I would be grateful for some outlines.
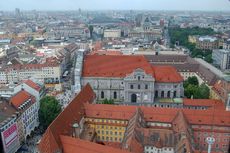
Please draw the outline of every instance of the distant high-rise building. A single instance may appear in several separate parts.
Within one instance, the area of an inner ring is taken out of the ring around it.
[[[213,64],[214,64],[220,68],[222,70],[230,69],[230,50],[220,49],[215,49],[212,54]]]
[[[142,20],[143,16],[142,14],[138,14],[135,19],[136,25],[138,27],[142,26],[141,25]]]
[[[21,17],[21,13],[19,8],[16,8],[15,11],[15,16],[16,18],[20,18]]]
[[[82,13],[82,11],[80,7],[78,10],[79,15],[83,14]]]
[[[163,27],[164,25],[164,19],[161,19],[160,22],[160,26]]]

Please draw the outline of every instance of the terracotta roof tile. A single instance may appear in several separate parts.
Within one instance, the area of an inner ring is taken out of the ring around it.
[[[23,90],[19,92],[10,99],[10,103],[17,109],[19,109],[17,108],[32,97],[34,97],[27,92]]]
[[[111,56],[101,55],[87,55],[85,58],[83,66],[83,77],[124,77],[128,74],[132,73],[135,69],[141,68],[142,69],[148,74],[152,75],[152,71],[151,66],[146,60],[143,56],[136,56],[118,55],[114,56],[110,55]]]
[[[170,123],[173,121],[178,112],[178,111],[182,110],[187,119],[190,124],[198,124],[212,125],[226,126],[224,125],[230,126],[230,112],[225,111],[224,108],[222,108],[218,107],[213,109],[213,107],[207,110],[182,109],[171,108],[167,108],[149,107],[141,106],[142,112],[143,110],[145,120],[155,122]],[[137,107],[138,106],[116,106],[112,105],[92,104],[86,104],[85,107],[85,112],[87,117],[98,118],[102,118],[122,120],[129,120],[134,113]]]
[[[123,150],[118,149],[111,147],[99,144],[92,142],[86,141],[76,138],[74,138],[66,136],[59,136],[61,137],[61,141],[63,145],[63,149],[64,153],[130,153],[130,152]]]
[[[91,104],[87,103],[94,101],[95,95],[91,87],[88,84],[71,103],[67,107],[51,124],[46,131],[39,145],[39,150],[43,153],[51,153],[63,150],[66,153],[78,152],[79,153],[101,153],[108,152],[115,153],[119,152],[125,153],[126,151],[117,149],[78,139],[69,137],[71,134],[71,126],[75,121],[79,122],[82,117],[98,118],[122,120],[130,120],[130,119],[139,107],[144,114],[144,120],[148,122],[174,123],[176,122],[178,123],[185,122],[180,126],[183,132],[190,125],[209,125],[210,127],[215,125],[229,127],[230,125],[230,112],[225,111],[223,108],[215,107],[215,105],[206,110],[185,109],[173,108],[164,108],[150,107],[140,106],[142,107],[134,106],[121,106],[113,105]],[[143,152],[141,144],[132,138],[131,145],[133,146],[131,152]],[[192,102],[197,103],[203,102],[199,100],[186,100],[188,104]],[[208,105],[212,104],[213,100],[205,102],[207,106]]]
[[[87,55],[85,58],[83,66],[83,77],[118,77],[122,78],[127,76],[125,75],[131,74],[134,70],[139,68],[144,70],[147,74],[151,75],[155,78],[157,82],[173,82],[171,83],[177,82],[181,82],[184,80],[183,79],[173,66],[153,66],[146,60],[144,56],[137,56],[131,55],[133,56],[123,55]]]
[[[180,75],[174,67],[170,66],[154,66],[152,67],[155,74],[155,78],[157,82],[172,83],[182,82],[183,80],[182,76]]]
[[[212,107],[214,106],[216,108],[220,108],[224,109],[225,106],[224,105],[222,101],[213,99],[183,99],[183,104],[187,106],[201,106]]]

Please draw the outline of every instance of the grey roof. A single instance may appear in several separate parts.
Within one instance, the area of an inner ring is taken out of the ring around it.
[[[0,101],[0,125],[5,124],[6,121],[7,123],[7,119],[12,117],[12,114],[13,116],[16,112],[16,111],[13,107],[8,104],[8,102],[4,101]]]

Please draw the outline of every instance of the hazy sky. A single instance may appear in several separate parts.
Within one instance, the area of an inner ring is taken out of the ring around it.
[[[0,0],[0,10],[14,10],[15,8],[19,8],[23,10],[30,10],[34,9],[39,10],[75,10],[79,8],[83,9],[92,10],[105,10],[111,9],[115,10],[119,9],[122,10],[129,9],[127,10],[133,9],[133,10],[137,9],[160,10],[205,10],[226,11],[230,11],[230,0]]]

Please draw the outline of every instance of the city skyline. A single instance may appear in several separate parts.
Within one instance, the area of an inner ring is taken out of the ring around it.
[[[0,10],[7,11],[13,10],[16,8],[23,10],[35,10],[33,9],[40,10],[76,10],[80,8],[84,10],[131,10],[129,9],[136,10],[181,10],[198,11],[196,10],[205,11],[230,11],[230,4],[229,0],[201,0],[203,1],[196,0],[192,1],[176,0],[139,0],[109,0],[111,1],[105,0],[93,0],[89,1],[79,0],[78,1],[72,0],[48,0],[50,1],[42,0],[39,1],[35,0],[9,0],[7,1],[3,1],[0,6]]]

